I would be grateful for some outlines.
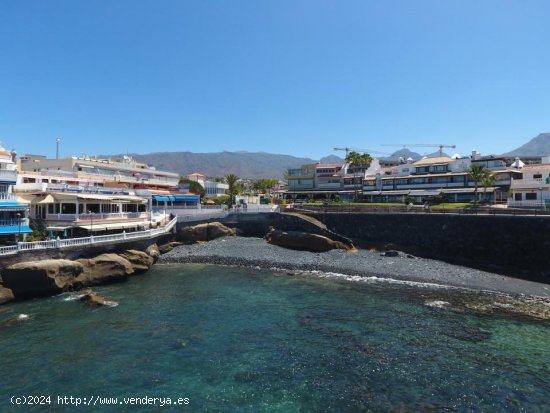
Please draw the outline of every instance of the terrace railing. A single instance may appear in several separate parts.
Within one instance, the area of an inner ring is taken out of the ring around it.
[[[133,240],[148,239],[169,233],[173,229],[177,222],[177,216],[163,227],[154,229],[129,233],[124,232],[116,234],[64,239],[59,239],[46,241],[30,242],[19,242],[15,245],[11,246],[0,247],[0,256],[11,255],[15,255],[22,251],[57,249],[61,249],[78,246],[97,245],[110,242],[124,242],[128,240]]]

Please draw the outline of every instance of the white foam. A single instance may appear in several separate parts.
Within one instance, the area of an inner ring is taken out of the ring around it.
[[[391,278],[372,276],[366,276],[350,275],[339,273],[315,271],[309,271],[308,273],[312,274],[320,278],[331,278],[342,279],[353,282],[372,283],[385,283],[411,286],[415,287],[426,288],[451,289],[463,289],[465,288],[433,283],[395,279]]]
[[[86,294],[70,294],[63,298],[63,301],[72,301],[79,300]]]
[[[449,304],[451,303],[444,301],[438,300],[435,300],[431,301],[427,301],[423,304],[430,307],[439,308],[444,308],[451,305]]]

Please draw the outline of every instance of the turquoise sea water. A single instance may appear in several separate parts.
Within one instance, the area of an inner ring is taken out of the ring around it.
[[[511,316],[483,315],[425,305],[432,300],[456,301],[455,292],[381,283],[368,284],[309,276],[289,276],[268,271],[199,265],[156,266],[147,274],[116,285],[94,288],[102,295],[120,303],[117,307],[92,309],[63,295],[0,307],[0,322],[22,312],[31,316],[31,321],[0,326],[0,352],[2,371],[0,378],[0,411],[92,411],[127,412],[145,411],[222,412],[472,412],[547,412],[550,392],[550,324]],[[125,405],[123,397],[189,398],[189,404],[178,406]],[[51,395],[49,406],[13,406],[9,398],[13,396]],[[70,396],[95,400],[96,406],[59,405],[57,397]],[[117,397],[117,406],[99,406],[100,399]]]

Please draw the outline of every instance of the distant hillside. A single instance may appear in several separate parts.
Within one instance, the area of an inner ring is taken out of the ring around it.
[[[390,157],[384,158],[385,159],[397,159],[401,157],[405,160],[406,160],[410,157],[411,158],[415,161],[420,160],[423,156],[415,152],[413,152],[406,148],[403,148],[393,153]]]
[[[208,153],[176,152],[161,152],[163,153],[139,154],[131,154],[137,161],[154,166],[160,170],[175,172],[183,175],[198,172],[210,177],[222,176],[232,172],[242,178],[256,179],[263,178],[271,178],[282,179],[287,168],[299,167],[304,164],[315,163],[313,159],[296,157],[287,155],[273,154],[261,152],[230,152]]]
[[[525,144],[509,152],[502,154],[505,156],[543,156],[550,155],[550,133],[542,133],[537,136]]]
[[[344,163],[344,159],[339,157],[335,155],[331,155],[321,158],[320,163],[325,164],[342,164]]]

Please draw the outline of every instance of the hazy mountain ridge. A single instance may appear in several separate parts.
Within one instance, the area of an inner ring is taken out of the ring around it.
[[[137,161],[151,165],[160,170],[175,172],[184,175],[197,172],[210,177],[223,176],[229,173],[235,174],[242,178],[256,179],[263,178],[273,178],[282,179],[286,169],[299,167],[304,164],[317,163],[313,159],[261,152],[249,152],[241,151],[239,152],[199,153],[187,152],[164,152],[145,154],[130,154]]]
[[[344,159],[335,155],[329,155],[318,161],[313,159],[281,154],[274,154],[263,152],[250,152],[242,151],[234,152],[196,153],[187,151],[185,152],[161,152],[146,154],[130,154],[136,161],[151,165],[160,170],[174,172],[184,175],[197,172],[203,174],[208,177],[223,176],[229,173],[233,173],[241,177],[250,179],[271,178],[282,179],[287,168],[298,168],[305,164],[322,163],[335,164],[344,163]],[[410,156],[415,160],[419,160],[422,156],[407,149],[403,149],[393,154],[390,158],[395,159],[402,155],[405,159]],[[109,157],[120,157],[123,155],[115,155]]]
[[[504,156],[543,156],[550,155],[550,133],[540,133],[539,135],[533,138],[525,144],[509,152],[502,154]]]

